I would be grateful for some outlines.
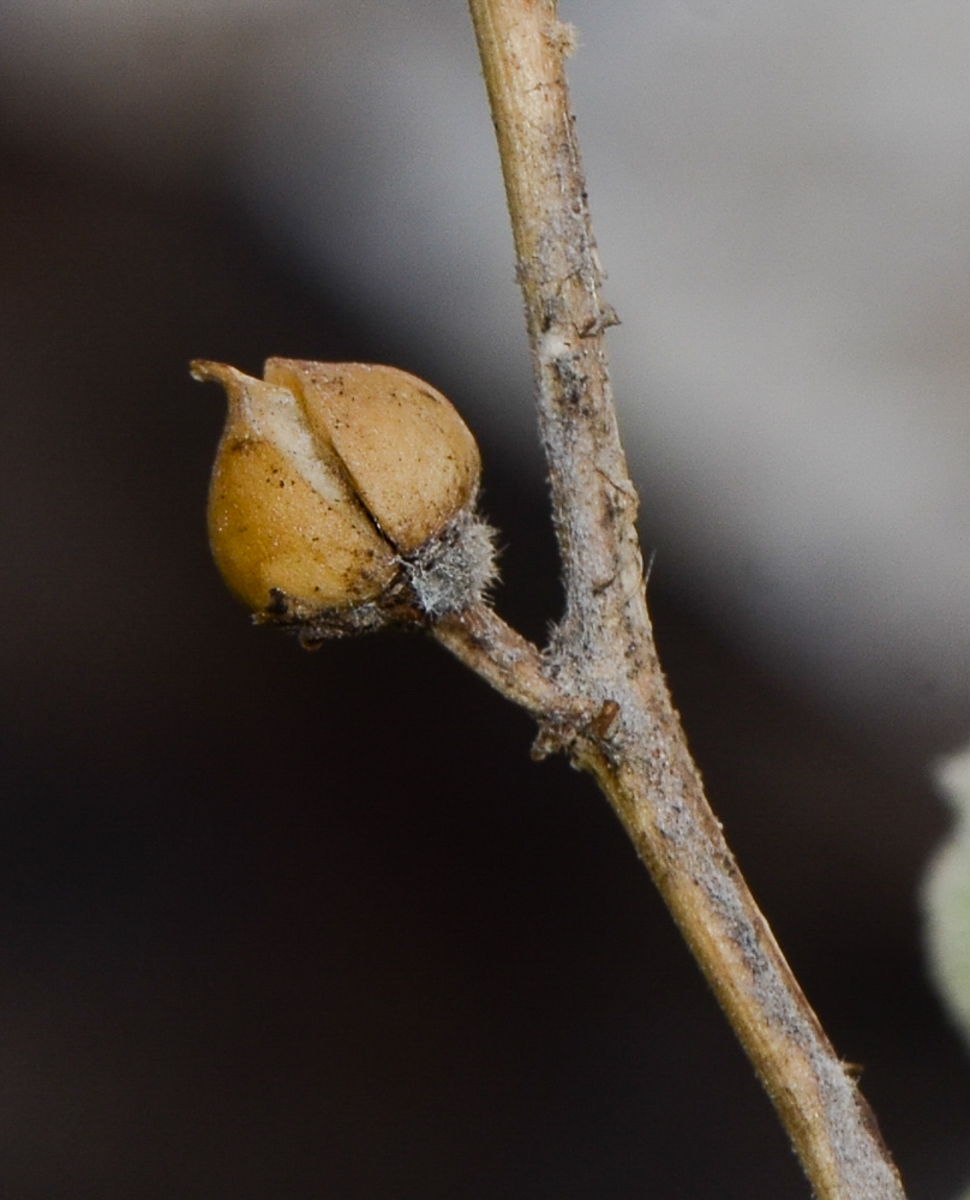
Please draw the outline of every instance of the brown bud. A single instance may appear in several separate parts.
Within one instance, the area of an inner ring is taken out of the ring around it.
[[[197,361],[192,368],[196,378],[220,382],[227,390],[229,409],[212,476],[209,500],[209,530],[213,555],[230,588],[263,619],[280,619],[322,634],[379,626],[393,610],[417,609],[430,617],[476,600],[492,577],[491,535],[472,515],[480,476],[480,458],[474,439],[449,401],[421,380],[394,368],[361,364],[328,364],[270,358],[260,381],[226,365]]]

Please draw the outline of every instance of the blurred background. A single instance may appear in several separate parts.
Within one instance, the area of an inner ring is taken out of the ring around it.
[[[255,374],[266,355],[390,362],[420,373],[451,396],[478,432],[486,461],[484,508],[503,533],[501,612],[540,641],[560,602],[496,152],[463,5],[442,0],[6,0],[0,15],[0,564],[8,613],[0,653],[0,1192],[11,1200],[441,1200],[807,1197],[808,1192],[770,1109],[604,801],[560,761],[530,762],[530,723],[421,638],[390,634],[303,653],[283,634],[254,629],[224,591],[209,559],[202,513],[224,399],[187,378],[191,356],[225,360]],[[920,949],[919,878],[947,823],[928,765],[970,735],[970,341],[970,14],[956,1],[601,0],[562,7],[581,29],[571,73],[608,291],[625,324],[610,334],[622,423],[639,487],[656,635],[676,699],[732,846],[837,1049],[854,1064],[917,1200],[946,1200],[970,1177],[970,1063],[926,982]]]

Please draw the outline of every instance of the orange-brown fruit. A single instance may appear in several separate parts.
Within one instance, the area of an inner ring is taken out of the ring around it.
[[[419,561],[423,580],[438,537],[473,509],[482,465],[474,438],[448,400],[419,379],[395,368],[362,364],[328,364],[270,358],[260,381],[224,364],[193,362],[194,377],[222,383],[228,395],[228,414],[213,470],[208,506],[209,536],[214,557],[230,589],[256,613],[284,613],[289,621],[310,622],[322,614],[378,601],[400,577],[409,555]]]

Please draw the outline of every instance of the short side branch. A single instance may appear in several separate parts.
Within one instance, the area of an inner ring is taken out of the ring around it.
[[[539,650],[503,621],[488,606],[481,605],[441,617],[431,627],[434,637],[464,663],[484,678],[504,696],[523,707],[540,721],[556,713],[564,717],[575,706],[550,679]]]

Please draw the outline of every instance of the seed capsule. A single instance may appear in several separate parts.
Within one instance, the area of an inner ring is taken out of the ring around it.
[[[211,477],[208,516],[213,555],[230,589],[263,619],[316,627],[319,636],[382,624],[391,609],[418,605],[430,615],[476,600],[491,578],[491,541],[472,516],[482,467],[475,440],[449,401],[427,384],[396,368],[358,364],[327,364],[270,358],[260,381],[226,365],[202,361],[191,364],[195,378],[220,382],[228,395],[228,416]],[[468,552],[460,550],[461,531],[474,525],[475,560],[454,587],[455,565]],[[448,582],[442,601],[439,560]]]

